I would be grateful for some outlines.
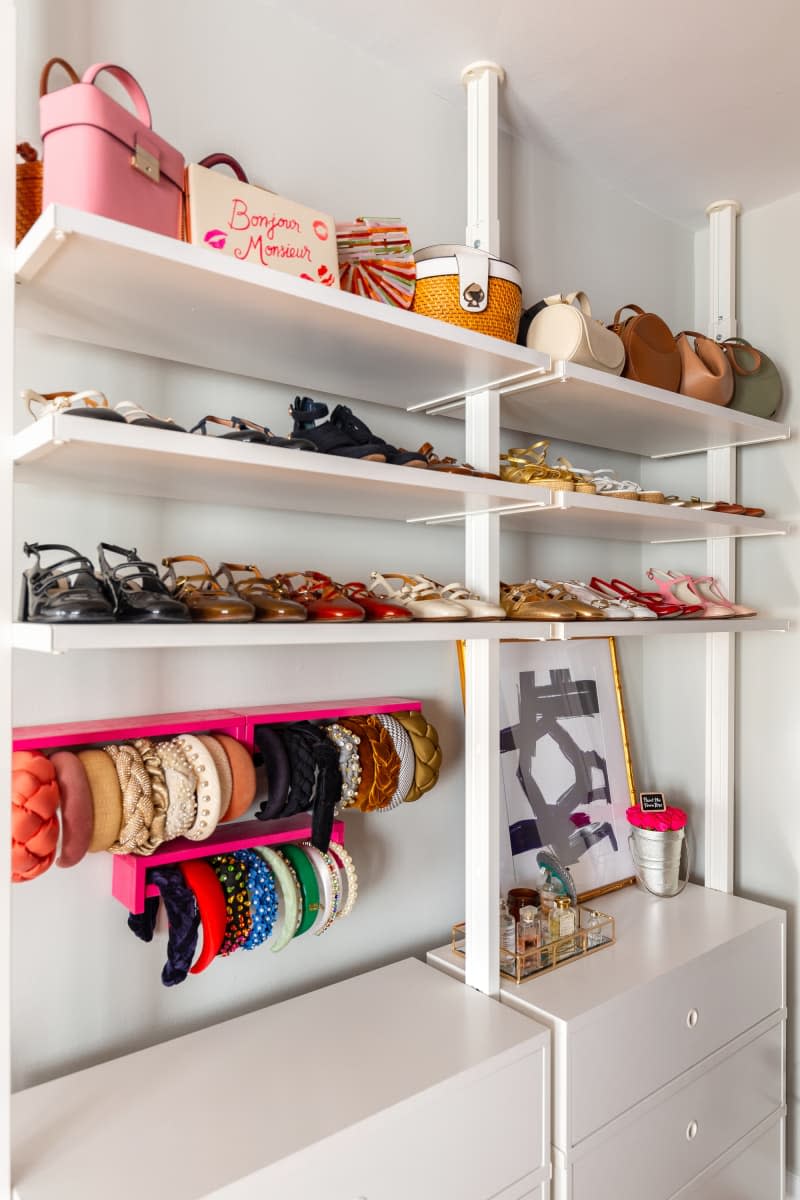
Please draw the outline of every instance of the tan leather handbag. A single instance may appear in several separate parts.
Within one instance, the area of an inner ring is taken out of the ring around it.
[[[682,331],[677,338],[677,344],[681,359],[682,371],[680,390],[682,394],[720,406],[729,406],[734,394],[734,380],[731,366],[722,347],[712,339],[692,331]],[[696,339],[693,348],[690,338]]]
[[[532,318],[527,328],[525,342],[527,346],[548,354],[555,360],[564,360],[619,375],[625,366],[625,349],[619,337],[593,317],[589,299],[583,291],[577,291],[566,296],[558,295],[548,297]]]
[[[655,314],[646,312],[636,304],[628,304],[617,310],[610,329],[620,337],[626,352],[626,363],[623,373],[625,377],[641,383],[674,391],[679,389],[681,377],[681,358],[673,336],[665,322]],[[632,309],[635,315],[620,321],[621,315],[627,309]]]

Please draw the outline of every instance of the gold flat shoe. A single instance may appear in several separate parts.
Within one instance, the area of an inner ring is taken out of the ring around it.
[[[561,582],[545,580],[534,580],[535,585],[543,590],[548,597],[555,602],[568,605],[577,620],[607,620],[604,609],[608,607],[608,602],[599,597],[597,602],[591,604],[581,600],[577,597]]]
[[[548,621],[559,622],[576,620],[576,613],[570,605],[551,599],[545,591],[531,580],[523,583],[511,584],[500,583],[500,603],[505,610],[508,619],[515,620]]]

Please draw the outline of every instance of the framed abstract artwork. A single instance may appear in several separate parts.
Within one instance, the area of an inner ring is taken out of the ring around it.
[[[613,638],[592,639],[557,642],[503,642],[500,647],[500,721],[501,803],[504,813],[501,835],[501,882],[504,889],[515,886],[537,886],[541,881],[541,864],[549,853],[570,870],[580,901],[635,882],[635,869],[629,853],[626,809],[636,801],[616,651]]]

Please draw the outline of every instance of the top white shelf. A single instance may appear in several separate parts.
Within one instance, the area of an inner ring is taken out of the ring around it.
[[[207,249],[104,218],[57,205],[48,207],[16,249],[17,317],[20,326],[44,333],[361,400],[402,407],[480,388],[549,368],[548,356],[496,339],[251,264],[241,263]]]
[[[653,458],[661,458],[707,451],[711,449],[785,440],[791,436],[789,426],[768,420],[567,362],[559,361],[548,372],[502,387],[501,424],[507,428],[588,445],[605,447]],[[449,416],[463,416],[465,408],[453,404],[442,410]],[[411,405],[412,409],[431,409],[430,405]]]

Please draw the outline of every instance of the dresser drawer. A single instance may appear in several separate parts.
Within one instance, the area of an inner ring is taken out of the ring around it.
[[[613,1131],[593,1138],[593,1147],[571,1161],[571,1200],[668,1200],[781,1106],[781,1076],[783,1056],[783,1023],[779,1023],[658,1104],[647,1105],[638,1117],[635,1112],[616,1124]],[[757,1189],[747,1200],[766,1200],[766,1194]]]
[[[762,1200],[781,1200],[783,1193],[784,1165],[782,1119],[780,1118],[749,1143],[745,1139],[745,1148],[725,1156],[721,1162],[675,1195],[674,1200]]]
[[[533,1187],[533,1196],[539,1198],[535,1185],[523,1186],[527,1175],[535,1180],[546,1165],[546,1088],[549,1084],[545,1050],[540,1050],[475,1079],[451,1080],[394,1109],[390,1109],[317,1144],[252,1179],[252,1190],[225,1191],[224,1198],[280,1196],[280,1200],[306,1200],[318,1196],[330,1200],[436,1200],[455,1195],[460,1200],[493,1200],[498,1196],[522,1200]],[[336,1086],[331,1087],[331,1104],[336,1102]]]
[[[630,992],[596,1010],[592,1020],[568,1034],[569,1142],[572,1146],[780,1008],[783,1002],[782,966],[783,944],[781,923],[774,920],[720,946],[683,967]]]

